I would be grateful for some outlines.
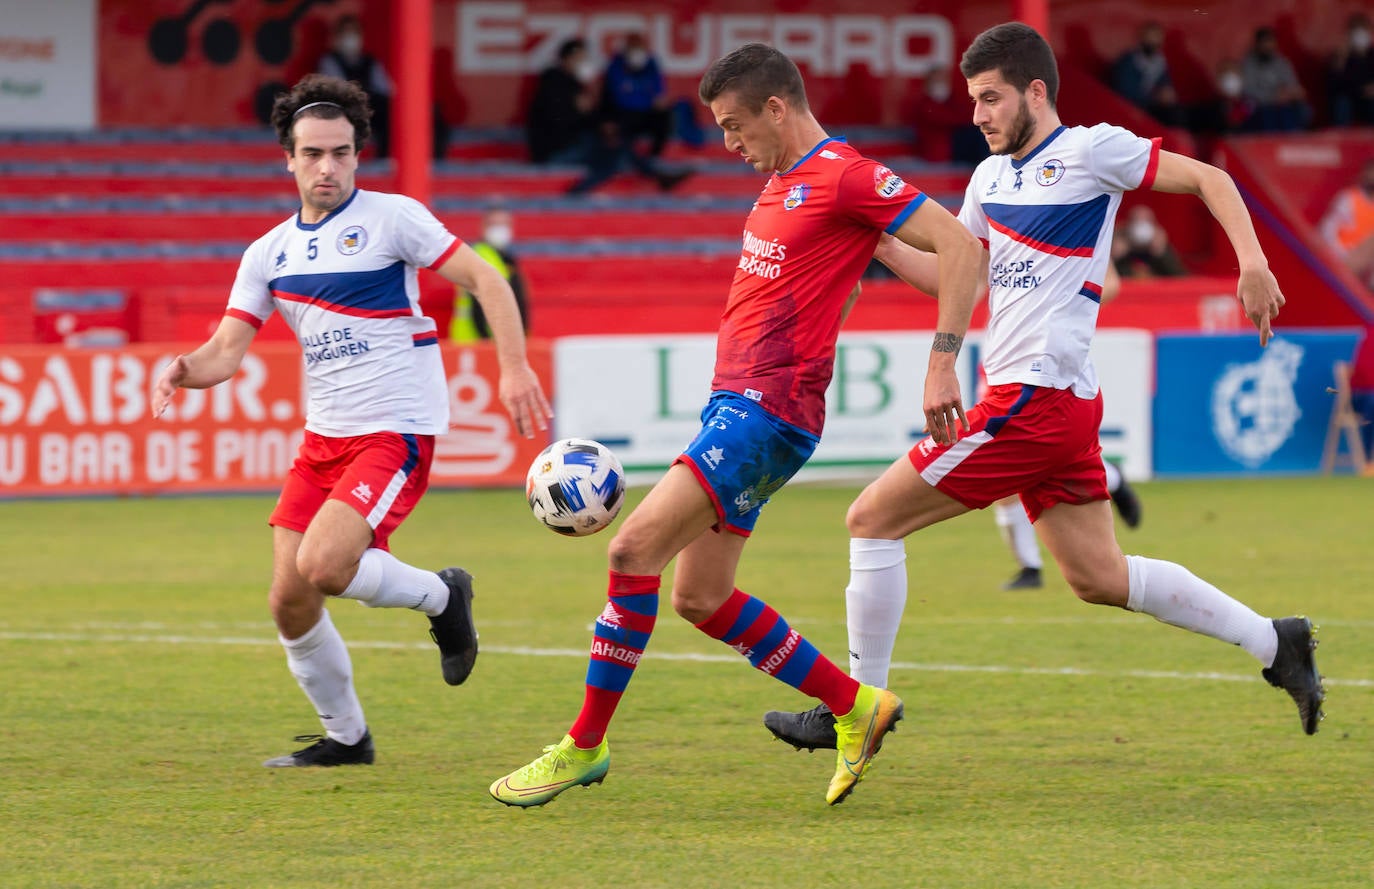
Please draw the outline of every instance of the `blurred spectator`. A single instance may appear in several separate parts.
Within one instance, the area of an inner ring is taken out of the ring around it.
[[[1362,166],[1357,182],[1337,194],[1320,224],[1320,228],[1325,240],[1341,257],[1351,272],[1367,285],[1374,286],[1374,158],[1369,158]]]
[[[632,33],[626,36],[624,48],[612,58],[603,76],[596,140],[590,152],[587,174],[568,190],[573,194],[584,193],[602,184],[628,165],[643,176],[652,179],[664,190],[672,189],[691,174],[686,171],[668,171],[660,166],[659,159],[671,132],[672,114],[658,62],[652,55],[642,34]],[[637,144],[647,137],[648,149],[641,152]]]
[[[1334,126],[1374,125],[1374,50],[1371,46],[1371,21],[1365,13],[1355,13],[1348,19],[1346,41],[1333,55],[1328,72],[1328,91],[1330,119]]]
[[[612,58],[604,74],[602,88],[603,116],[618,127],[620,137],[631,144],[642,137],[649,138],[648,157],[655,158],[661,155],[671,131],[671,118],[664,80],[657,60],[649,51],[645,37],[637,32],[626,36],[623,50]]]
[[[1254,104],[1254,110],[1245,128],[1256,131],[1292,131],[1304,129],[1311,121],[1311,110],[1292,63],[1278,51],[1277,40],[1274,30],[1268,26],[1256,29],[1252,48],[1242,61],[1241,70],[1244,97]]]
[[[317,67],[318,73],[357,83],[368,94],[373,113],[371,121],[373,143],[378,157],[384,158],[390,155],[392,83],[380,60],[365,50],[361,22],[357,15],[344,15],[336,21],[331,46],[321,58]]]
[[[530,322],[527,287],[513,249],[514,233],[514,216],[506,207],[496,206],[487,210],[483,217],[481,239],[469,244],[476,253],[505,277],[514,293],[525,333],[529,334]],[[479,303],[471,294],[458,288],[456,294],[450,329],[450,338],[457,343],[491,338],[491,331]]]
[[[585,41],[580,38],[569,38],[560,45],[556,62],[540,73],[527,116],[526,137],[530,158],[535,163],[581,163],[587,160],[588,142],[592,137],[596,99],[591,84],[596,75],[595,66],[589,55]]]
[[[916,136],[916,155],[932,163],[952,162],[976,165],[989,155],[986,141],[978,127],[972,124],[971,106],[966,96],[953,94],[949,71],[935,69],[925,75],[921,93],[910,110]]]
[[[378,158],[385,158],[391,155],[393,85],[381,61],[365,50],[361,20],[355,14],[341,16],[335,25],[330,49],[324,53],[317,66],[318,73],[357,83],[368,94],[373,113],[371,121],[373,146]],[[449,133],[437,102],[433,110],[433,134],[432,155],[441,159],[447,152]]]
[[[1355,351],[1351,366],[1350,386],[1351,392],[1351,408],[1361,417],[1362,423],[1360,430],[1363,447],[1367,460],[1374,456],[1374,324],[1368,324],[1365,328],[1362,338]]]
[[[1191,128],[1196,132],[1214,135],[1222,135],[1242,131],[1254,111],[1254,105],[1244,97],[1244,85],[1239,63],[1232,59],[1226,59],[1218,64],[1215,81],[1216,91],[1213,97],[1199,103],[1193,108]]]
[[[1167,126],[1184,126],[1186,122],[1184,110],[1180,103],[1171,79],[1168,62],[1163,52],[1164,30],[1158,22],[1147,22],[1140,28],[1137,45],[1120,56],[1112,66],[1111,77],[1113,87],[1117,92]]]
[[[1149,206],[1141,204],[1135,206],[1127,213],[1125,221],[1113,234],[1112,259],[1117,272],[1124,278],[1169,277],[1187,275],[1187,270],[1171,244],[1164,229]]]

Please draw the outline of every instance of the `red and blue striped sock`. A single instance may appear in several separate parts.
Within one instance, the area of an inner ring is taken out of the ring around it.
[[[656,621],[661,580],[659,576],[629,575],[611,570],[610,574],[607,605],[595,622],[582,709],[569,731],[577,747],[585,749],[594,748],[601,743],[619,702],[647,645]]]
[[[837,715],[848,714],[853,708],[859,683],[839,669],[798,632],[791,628],[783,618],[763,601],[735,589],[730,598],[709,618],[696,626],[702,632],[729,645],[747,658],[754,667],[825,703]]]

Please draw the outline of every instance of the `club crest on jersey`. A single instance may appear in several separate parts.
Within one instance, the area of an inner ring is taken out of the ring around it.
[[[788,191],[783,203],[785,210],[792,210],[802,205],[806,200],[811,190],[811,186],[804,183],[792,186]]]
[[[900,194],[905,189],[905,183],[900,177],[885,166],[879,166],[874,171],[875,192],[882,198],[890,199]]]
[[[365,248],[367,241],[367,233],[363,227],[355,225],[343,230],[338,237],[336,244],[338,251],[344,255],[355,255]]]
[[[1056,183],[1063,177],[1066,168],[1062,161],[1055,159],[1044,161],[1037,169],[1036,180],[1040,186],[1050,186]]]

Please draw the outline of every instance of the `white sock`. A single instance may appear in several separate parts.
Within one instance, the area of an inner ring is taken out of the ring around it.
[[[850,675],[861,683],[886,688],[893,650],[907,595],[904,543],[900,540],[854,538],[850,540],[850,580],[846,590],[847,617],[850,653]]]
[[[1123,478],[1121,471],[1115,464],[1110,461],[1103,459],[1103,465],[1106,476],[1106,482],[1109,492],[1114,492],[1118,490],[1122,484]]]
[[[357,600],[370,607],[401,607],[421,611],[431,616],[440,614],[448,605],[449,589],[437,573],[419,569],[402,562],[384,550],[369,548],[362,556],[355,576],[339,597]]]
[[[285,649],[289,668],[302,690],[315,708],[328,737],[348,745],[359,743],[366,732],[366,722],[352,682],[351,661],[345,644],[326,610],[317,624],[301,637],[291,641],[279,636],[279,640]]]
[[[1277,650],[1277,635],[1271,621],[1174,563],[1132,555],[1127,557],[1129,584],[1127,609],[1148,614],[1163,622],[1241,646],[1265,666],[1272,666]]]
[[[1023,568],[1040,569],[1044,567],[1038,541],[1032,524],[1022,504],[1018,501],[1013,503],[1006,504],[999,502],[994,504],[994,516],[1004,538],[1017,561]]]

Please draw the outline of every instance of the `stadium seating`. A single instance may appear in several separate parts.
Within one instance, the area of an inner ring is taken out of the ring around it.
[[[0,134],[0,218],[8,235],[0,245],[0,263],[9,284],[1,297],[13,320],[4,337],[7,342],[54,339],[55,321],[40,322],[35,300],[41,290],[65,292],[63,329],[121,328],[129,341],[198,340],[219,317],[243,247],[295,210],[290,181],[264,130],[166,133],[130,130],[79,135]],[[544,335],[630,330],[713,330],[736,256],[744,216],[763,179],[716,149],[671,148],[673,161],[691,165],[696,174],[669,195],[628,174],[578,199],[564,194],[580,173],[573,167],[537,168],[507,159],[519,152],[518,133],[462,134],[444,162],[436,165],[430,205],[451,230],[463,237],[476,237],[484,208],[498,201],[515,211],[519,251],[534,295],[533,332]],[[925,169],[896,158],[891,163],[951,206],[959,200],[968,171],[960,169]],[[902,131],[860,131],[854,137],[874,154],[904,152],[911,136]],[[425,308],[446,325],[452,296],[441,278],[424,276]],[[365,161],[357,175],[360,187],[393,190],[395,173],[388,162]],[[92,308],[116,293],[127,308],[116,318]],[[285,336],[285,329],[269,326],[263,336]]]
[[[219,318],[243,248],[296,209],[290,180],[266,130],[170,131],[111,130],[79,135],[0,133],[0,273],[0,307],[8,319],[0,343],[42,342],[199,340]],[[430,205],[454,233],[475,238],[483,208],[500,201],[516,215],[517,243],[533,296],[532,332],[543,336],[604,332],[714,331],[738,250],[743,220],[762,178],[712,145],[702,149],[674,146],[674,159],[692,166],[697,174],[667,195],[646,181],[626,174],[589,196],[571,198],[564,193],[580,172],[572,167],[537,168],[508,159],[519,153],[517,132],[463,133],[435,172]],[[961,202],[967,168],[933,167],[905,156],[910,133],[869,129],[849,134],[856,145],[881,158],[953,210]],[[1205,312],[1199,293],[1215,293],[1219,282],[1194,282],[1191,288],[1151,286],[1148,298],[1122,300],[1103,314],[1105,322],[1197,327]],[[851,325],[920,327],[934,324],[933,302],[912,295],[903,284],[871,282]],[[1177,247],[1200,269],[1228,276],[1228,250],[1217,249],[1215,223],[1176,198],[1162,209]],[[446,326],[452,292],[438,276],[423,276],[425,308]],[[364,161],[357,180],[362,188],[394,189],[395,173],[389,162]],[[1345,323],[1336,300],[1311,323]],[[263,336],[287,336],[284,326],[271,325]]]

